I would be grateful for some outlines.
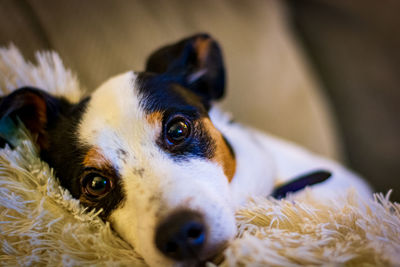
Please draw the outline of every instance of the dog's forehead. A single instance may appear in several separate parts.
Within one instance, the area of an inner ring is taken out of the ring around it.
[[[112,78],[100,86],[91,96],[85,113],[83,116],[78,129],[78,137],[83,143],[92,147],[96,147],[109,160],[118,165],[117,158],[121,151],[132,150],[137,146],[137,142],[145,136],[150,139],[151,133],[155,131],[154,127],[150,127],[149,123],[146,119],[146,114],[140,104],[141,100],[138,91],[137,78],[137,74],[133,72],[128,72]]]
[[[113,77],[100,86],[91,96],[90,102],[88,108],[87,113],[95,113],[93,118],[90,118],[94,120],[102,120],[105,124],[118,123],[118,120],[113,121],[112,119],[120,119],[127,115],[132,118],[142,115],[140,109],[139,100],[136,88],[137,73],[132,72],[128,72],[123,74]]]
[[[87,130],[95,127],[88,126],[97,122],[117,128],[123,119],[136,122],[144,119],[146,115],[153,113],[164,113],[170,110],[175,111],[186,111],[194,113],[198,116],[207,116],[207,112],[201,102],[200,98],[193,93],[178,85],[178,82],[161,75],[154,75],[146,73],[127,72],[112,78],[103,84],[92,94],[88,108],[85,123]],[[90,135],[90,133],[86,133],[85,136]]]
[[[128,72],[110,79],[100,86],[91,96],[85,113],[82,118],[78,131],[78,138],[87,145],[98,148],[107,158],[113,161],[121,156],[119,151],[142,151],[138,144],[154,145],[155,135],[159,134],[163,118],[163,114],[176,111],[191,112],[195,117],[206,116],[207,113],[196,98],[196,96],[162,77],[142,73]]]

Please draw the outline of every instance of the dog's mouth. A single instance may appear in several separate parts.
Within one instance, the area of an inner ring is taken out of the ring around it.
[[[209,258],[205,263],[210,262],[214,264],[215,265],[217,265],[221,264],[224,260],[225,259],[225,255],[223,253],[227,247],[228,245],[226,242],[218,251],[215,255]]]
[[[186,261],[182,262],[182,266],[187,266],[202,267],[209,266],[209,264],[217,266],[223,262],[225,258],[225,256],[223,253],[227,246],[228,245],[225,245],[219,249],[217,253],[212,255],[205,259],[196,258],[190,259]]]
[[[194,263],[189,263],[188,266],[192,266],[201,267],[209,266],[210,262],[213,265],[217,266],[221,264],[225,259],[225,255],[223,253],[227,247],[227,242],[226,244],[221,247],[221,248],[217,250],[217,252],[206,259],[205,260],[201,260],[199,259],[193,262]]]

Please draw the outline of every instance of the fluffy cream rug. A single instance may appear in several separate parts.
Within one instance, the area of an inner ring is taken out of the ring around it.
[[[221,265],[226,266],[248,265],[257,266],[343,265],[350,266],[400,266],[400,205],[389,201],[389,196],[377,195],[369,203],[363,203],[354,192],[349,191],[346,195],[326,203],[321,203],[308,192],[286,200],[254,199],[245,207],[237,212],[238,236],[225,251],[225,259]],[[73,199],[67,191],[61,188],[48,165],[39,159],[36,150],[25,131],[21,130],[18,137],[19,146],[15,150],[5,149],[0,150],[0,264],[5,266],[48,265],[78,266],[85,265],[144,265],[139,255],[113,232],[108,224],[103,223],[94,213],[87,213],[77,200]],[[37,54],[37,66],[27,63],[15,47],[0,49],[0,89],[4,95],[21,86],[30,85],[39,87],[57,95],[63,95],[75,102],[83,95],[76,77],[70,71],[66,70],[57,54],[53,53]]]

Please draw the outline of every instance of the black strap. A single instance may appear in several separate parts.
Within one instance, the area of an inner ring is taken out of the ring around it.
[[[274,190],[271,195],[275,198],[277,199],[281,199],[285,197],[289,193],[293,193],[303,189],[308,186],[311,186],[325,181],[332,176],[331,172],[324,170],[318,170],[307,174],[303,175],[292,180],[274,189]]]

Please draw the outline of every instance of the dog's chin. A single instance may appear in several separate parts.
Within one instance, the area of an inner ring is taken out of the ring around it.
[[[224,241],[221,242],[217,245],[216,245],[208,251],[200,261],[202,265],[199,266],[201,266],[205,265],[206,262],[210,262],[216,265],[222,263],[224,257],[223,253],[226,248],[233,237],[231,239]]]
[[[224,258],[223,252],[229,243],[229,241],[224,241],[219,244],[212,247],[209,251],[204,253],[196,258],[180,261],[174,260],[167,257],[157,251],[153,251],[153,253],[149,253],[143,252],[142,254],[146,263],[150,266],[156,266],[191,267],[200,267],[205,266],[209,263],[218,264],[222,262]]]

